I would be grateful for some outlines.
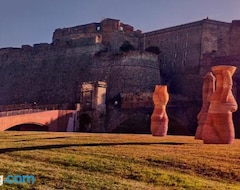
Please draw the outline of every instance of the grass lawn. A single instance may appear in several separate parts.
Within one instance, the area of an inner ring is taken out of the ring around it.
[[[234,144],[230,145],[206,145],[192,137],[182,136],[153,137],[150,135],[116,134],[65,133],[32,132],[0,132],[1,139],[0,148],[0,175],[6,176],[11,175],[34,175],[35,179],[35,183],[30,185],[26,183],[18,184],[3,184],[0,189],[39,189],[43,190],[66,189],[92,190],[93,189],[109,190],[126,189],[140,190],[171,189],[214,189],[218,190],[233,189],[240,189],[240,140],[235,140]]]

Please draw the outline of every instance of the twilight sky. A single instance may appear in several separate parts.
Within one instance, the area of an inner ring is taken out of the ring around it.
[[[0,48],[5,47],[20,47],[25,44],[34,45],[32,44],[46,42],[51,44],[52,34],[56,28],[63,28],[95,22],[99,22],[104,18],[110,18],[119,19],[124,23],[129,24],[144,32],[155,30],[163,28],[187,23],[203,19],[207,17],[216,20],[230,22],[233,20],[240,20],[240,0],[0,0]]]

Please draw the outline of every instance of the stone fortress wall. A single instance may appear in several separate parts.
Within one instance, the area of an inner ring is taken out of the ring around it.
[[[190,101],[193,108],[195,105],[196,109],[192,111],[194,117],[201,98],[201,94],[202,78],[206,73],[210,71],[211,66],[222,64],[240,66],[240,20],[234,20],[230,23],[229,23],[207,19],[203,19],[203,20],[195,22],[159,30],[146,33],[142,36],[140,44],[142,47],[146,48],[150,46],[157,46],[161,51],[159,60],[162,83],[167,84],[169,88],[169,91],[172,95],[172,103],[169,104],[177,104],[177,102],[184,102],[183,97],[187,98],[186,104],[182,105],[187,105]],[[234,90],[238,103],[240,102],[239,90],[240,88],[240,70],[237,69],[237,71],[234,76]],[[238,112],[233,114],[236,128],[237,136],[240,136],[239,121],[240,111],[236,111]],[[179,96],[182,98],[175,98],[175,96]],[[188,113],[187,108],[185,113]],[[190,130],[193,128],[189,126]],[[190,123],[195,121],[187,122]]]
[[[95,58],[90,70],[90,74],[95,82],[97,80],[106,81],[108,85],[108,97],[112,98],[120,93],[131,93],[148,92],[152,92],[155,86],[155,84],[159,84],[160,82],[159,66],[157,62],[158,60],[156,55],[147,52],[143,53],[135,52],[136,51],[122,55],[116,55],[109,59],[109,55],[105,54],[104,56],[99,57],[95,57]]]
[[[4,48],[0,49],[0,79],[1,83],[0,92],[1,93],[0,104],[2,105],[31,103],[35,102],[39,105],[52,103],[53,104],[69,103],[74,105],[80,101],[80,87],[83,82],[103,80],[107,82],[107,105],[111,108],[113,99],[121,93],[153,91],[155,85],[160,83],[159,67],[157,55],[145,52],[136,51],[125,53],[120,53],[119,48],[125,41],[129,41],[137,50],[139,42],[139,37],[142,31],[134,31],[133,27],[126,24],[122,24],[119,20],[107,19],[99,23],[95,23],[68,28],[58,29],[53,33],[53,40],[51,44],[46,43],[30,45],[24,45],[20,48]]]
[[[239,65],[240,43],[240,21],[235,21],[228,23],[207,19],[164,29],[143,33],[139,30],[135,31],[133,27],[114,19],[105,19],[98,23],[94,23],[55,30],[51,44],[44,43],[31,46],[25,44],[20,48],[0,48],[0,90],[1,96],[0,101],[1,105],[37,102],[39,104],[67,103],[74,104],[79,102],[80,94],[80,86],[82,82],[102,80],[107,82],[107,108],[116,114],[107,120],[111,121],[117,119],[117,114],[122,114],[121,118],[125,118],[124,111],[111,105],[114,100],[123,94],[125,98],[130,96],[140,96],[145,93],[152,93],[156,84],[167,84],[170,92],[170,100],[168,109],[170,121],[170,125],[178,127],[169,128],[172,133],[178,133],[192,134],[196,128],[196,116],[201,106],[201,93],[202,77],[213,64],[230,64]],[[119,48],[126,40],[135,47],[136,51],[125,53],[119,52]],[[159,46],[160,52],[159,56],[143,51],[150,46]],[[238,89],[238,78],[240,71],[236,71],[234,88]],[[145,115],[148,124],[151,109]],[[129,121],[131,126],[134,122],[138,124],[134,115],[134,121]],[[125,100],[125,105],[131,105],[130,100]],[[133,97],[129,99],[140,99]]]
[[[113,51],[119,51],[119,47],[121,46],[123,41],[129,41],[133,46],[137,48],[139,41],[139,37],[141,36],[142,32],[138,30],[135,32],[133,27],[129,25],[121,23],[120,20],[110,19],[105,19],[99,23],[94,23],[67,28],[60,29],[56,29],[53,35],[53,45],[60,45],[64,46],[68,45],[79,46],[85,46],[89,44],[93,44],[100,43],[104,45],[108,50]]]

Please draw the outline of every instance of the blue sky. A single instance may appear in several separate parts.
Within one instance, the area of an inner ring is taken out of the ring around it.
[[[207,17],[211,19],[229,22],[240,19],[240,0],[0,0],[0,21],[1,25],[0,30],[0,48],[5,47],[21,47],[21,45],[28,44],[32,45],[36,43],[42,43],[44,42],[51,43],[52,38],[52,34],[56,28],[61,28],[68,27],[95,22],[99,22],[104,18],[112,18],[119,19],[124,23],[129,24],[135,27],[135,29],[139,29],[145,32],[182,24],[191,22],[203,19]]]

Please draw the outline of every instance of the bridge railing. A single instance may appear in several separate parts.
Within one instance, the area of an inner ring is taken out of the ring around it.
[[[73,105],[69,104],[51,104],[45,105],[27,104],[21,104],[17,105],[0,105],[0,117],[11,116],[24,114],[28,114],[37,112],[41,112],[49,110],[62,110],[75,109]]]

